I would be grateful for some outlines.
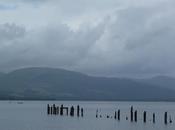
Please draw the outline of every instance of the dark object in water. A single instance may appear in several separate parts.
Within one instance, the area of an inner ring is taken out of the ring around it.
[[[85,116],[84,115],[84,111],[82,107],[81,109],[81,117]]]
[[[53,114],[56,115],[56,106],[57,105],[53,104]]]
[[[126,115],[126,120],[128,120],[128,117]]]
[[[144,111],[143,116],[143,122],[146,123],[146,111]]]
[[[169,119],[169,123],[172,123],[172,120],[170,115]]]
[[[118,111],[118,120],[120,120],[120,108]]]
[[[63,103],[60,108],[60,115],[63,115]]]
[[[50,107],[48,103],[47,105],[47,113],[49,116],[50,112]]]
[[[74,116],[74,108],[73,105],[70,109],[70,116]]]
[[[77,115],[79,118],[80,110],[80,106],[78,104],[77,109]]]
[[[117,112],[115,110],[114,119],[118,118],[117,117]]]
[[[167,124],[167,118],[168,116],[166,111],[164,114],[164,123]]]
[[[98,108],[96,111],[96,118],[98,118]]]
[[[131,122],[133,122],[133,106],[131,106],[130,113],[131,118]]]
[[[135,122],[137,122],[137,109],[134,113]]]
[[[153,113],[153,123],[155,123],[155,113]]]
[[[56,107],[56,114],[59,115],[59,107]]]

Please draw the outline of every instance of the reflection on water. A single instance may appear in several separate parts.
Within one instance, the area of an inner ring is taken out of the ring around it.
[[[160,102],[154,103],[156,102],[90,102],[54,101],[25,101],[21,102],[17,101],[0,101],[0,128],[3,130],[158,130],[156,129],[163,130],[175,130],[175,103]],[[74,106],[78,105],[78,104],[84,108],[84,117],[78,117],[76,116],[72,117],[65,115],[61,116],[57,115],[47,115],[47,104],[55,104],[59,106],[63,104],[68,107]],[[130,122],[130,106],[134,106],[134,110],[137,110],[137,122]],[[115,115],[115,111],[120,109],[120,121],[114,119]],[[166,126],[164,123],[164,114],[167,110],[168,114],[168,123]],[[143,112],[145,111],[148,113],[146,114],[147,120],[145,124],[143,121]],[[155,125],[153,122],[153,113],[155,113]],[[101,117],[96,118],[97,109],[98,109],[98,113]],[[172,121],[171,125],[169,122],[170,118]]]

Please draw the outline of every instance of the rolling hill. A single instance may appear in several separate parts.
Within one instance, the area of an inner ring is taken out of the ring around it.
[[[96,77],[90,76],[80,73],[66,70],[62,69],[46,68],[35,67],[33,68],[29,68],[19,69],[12,72],[5,74],[0,75],[0,99],[11,100],[101,100],[134,101],[175,101],[175,90],[170,88],[162,87],[159,85],[144,81],[121,78],[116,78]]]

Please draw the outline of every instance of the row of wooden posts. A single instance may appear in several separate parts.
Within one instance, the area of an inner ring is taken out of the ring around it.
[[[137,115],[137,110],[134,111],[133,108],[133,106],[131,106],[130,111],[130,121],[133,122],[137,122],[137,118],[138,120]],[[172,121],[171,116],[168,121],[168,112],[165,112],[164,115],[164,122],[165,124],[172,123]],[[118,111],[115,111],[114,115],[114,119],[120,120],[120,112],[121,114],[120,109],[116,110]],[[146,123],[147,121],[147,113],[145,110],[143,113],[143,122]],[[156,123],[156,116],[154,112],[152,115],[153,123]],[[98,110],[97,108],[96,114],[96,118],[101,117],[99,118],[103,117],[100,115],[99,117]],[[109,114],[108,116],[107,114],[107,118],[110,118]],[[128,117],[126,117],[126,120],[128,120]]]
[[[69,116],[67,115],[74,116],[75,114],[75,110],[74,106],[69,107],[71,108],[63,106],[63,103],[60,107],[55,105],[56,104],[50,105],[48,103],[47,108],[47,114],[50,115],[62,115],[60,116],[64,115],[64,111],[66,111],[66,115]],[[84,111],[82,107],[81,109],[79,105],[77,105],[76,113],[78,118],[79,116],[83,117],[84,113]],[[70,108],[70,112],[69,110]]]
[[[63,106],[63,103],[60,107],[55,105],[56,104],[50,105],[48,103],[47,108],[47,114],[50,115],[61,115],[61,117],[64,113],[64,111],[66,111],[66,115],[75,116],[76,113],[77,117],[81,116],[82,118],[84,115],[84,111],[82,107],[81,109],[79,105],[76,106],[76,108],[75,110],[74,106],[69,107],[71,108]],[[135,110],[134,111],[133,106],[131,106],[130,111],[130,121],[133,122],[137,122],[138,118],[137,117],[138,113],[137,115],[137,110]],[[168,119],[168,112],[165,112],[164,115],[164,122],[165,124],[172,123],[172,120],[170,116]],[[118,110],[114,112],[114,119],[120,120],[120,118],[121,112],[119,108]],[[147,121],[147,113],[145,110],[143,113],[143,122],[146,123]],[[156,123],[156,116],[154,112],[152,115],[152,119],[153,123]],[[96,114],[96,118],[101,117],[99,118],[103,117],[98,113],[98,109],[97,108]],[[110,118],[109,114],[108,116],[107,114],[107,118]],[[126,117],[126,120],[128,120],[128,117]],[[69,110],[70,108],[70,112]]]

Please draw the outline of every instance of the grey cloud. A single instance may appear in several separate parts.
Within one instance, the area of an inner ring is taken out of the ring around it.
[[[27,30],[23,27],[13,24],[4,24],[0,26],[0,42],[1,40],[0,49],[0,67],[2,71],[4,70],[8,71],[16,68],[34,66],[39,66],[58,67],[70,69],[94,75],[121,76],[151,76],[156,74],[175,75],[174,66],[175,62],[174,57],[175,37],[174,39],[175,29],[175,19],[174,17],[175,11],[172,5],[173,1],[162,1],[155,4],[130,4],[109,14],[100,22],[95,26],[90,23],[85,23],[79,26],[78,31],[72,31],[68,25],[59,23],[59,22],[55,25],[48,24],[48,26],[35,28],[31,30]],[[75,11],[71,15],[75,13],[78,15],[74,7],[78,6],[77,11],[82,11],[80,5],[73,4],[69,11],[70,4],[68,7],[62,7],[64,13],[68,8],[68,12]],[[66,2],[60,0],[61,4],[66,6]],[[98,8],[110,8],[104,5]],[[94,7],[98,6],[98,1],[96,1]],[[87,0],[87,9],[89,9],[88,4],[91,5]],[[111,0],[110,2],[115,2]]]
[[[17,5],[12,5],[0,4],[0,10],[13,10],[17,8]]]
[[[7,69],[5,70],[12,69],[21,67],[34,66],[40,66],[61,67],[65,67],[69,68],[77,64],[79,60],[83,59],[87,52],[91,46],[100,36],[102,32],[101,30],[101,26],[99,24],[99,26],[95,28],[91,28],[76,32],[77,33],[73,32],[65,25],[60,24],[60,26],[56,26],[52,27],[51,26],[37,30],[27,32],[23,32],[24,34],[19,36],[17,41],[14,40],[14,43],[10,45],[8,46],[4,46],[1,50],[0,54],[2,55],[6,55],[1,61],[0,68],[3,69]],[[19,31],[21,30],[20,26],[19,28],[18,26]],[[13,28],[10,29],[13,30]],[[13,34],[16,35],[16,33]]]
[[[122,12],[117,12],[118,18],[113,24],[109,25],[107,34],[102,37],[109,36],[101,41],[100,40],[99,46],[93,49],[97,52],[91,57],[91,59],[87,58],[82,62],[82,66],[86,64],[88,66],[86,71],[91,71],[91,73],[98,74],[103,74],[119,76],[121,75],[126,76],[154,75],[157,74],[174,74],[174,57],[173,52],[174,54],[173,48],[175,47],[174,42],[174,35],[175,31],[174,26],[173,20],[174,22],[173,14],[174,10],[169,10],[169,8],[164,9],[165,12],[157,11],[156,8],[132,8],[134,7],[123,10]],[[98,49],[102,46],[105,46],[101,49]],[[157,15],[160,17],[157,19]]]
[[[1,44],[3,42],[10,41],[16,39],[20,37],[23,37],[25,33],[25,29],[22,27],[14,25],[16,24],[11,24],[5,23],[7,24],[1,24],[0,27],[0,38]]]

